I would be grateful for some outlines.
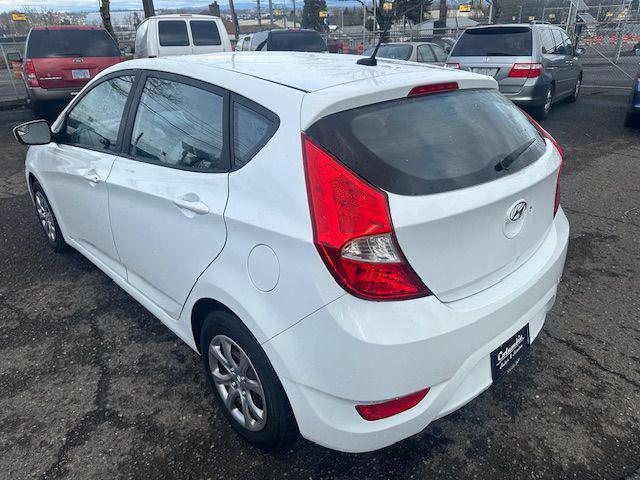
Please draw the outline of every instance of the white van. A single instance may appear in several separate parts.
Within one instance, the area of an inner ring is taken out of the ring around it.
[[[226,51],[232,51],[230,39],[222,20],[218,17],[206,15],[176,14],[149,17],[139,25],[136,32],[135,49],[134,58],[151,58],[175,55],[198,54]]]

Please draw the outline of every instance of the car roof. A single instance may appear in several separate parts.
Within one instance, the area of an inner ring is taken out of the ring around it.
[[[160,15],[155,15],[147,18],[144,20],[155,19],[183,19],[187,18],[196,19],[218,19],[221,17],[211,15],[193,14],[164,14]]]
[[[32,30],[106,30],[102,27],[92,26],[68,25],[61,25],[57,26],[35,26],[30,29]]]
[[[307,92],[317,91],[348,83],[385,77],[419,74],[427,84],[431,77],[442,79],[443,73],[454,80],[461,72],[429,65],[385,59],[379,59],[376,67],[359,65],[355,62],[361,57],[354,55],[340,55],[325,53],[285,52],[244,52],[224,52],[200,55],[192,55],[133,60],[119,64],[123,68],[145,68],[174,70],[177,63],[183,74],[188,75],[207,69],[220,69],[257,78]]]

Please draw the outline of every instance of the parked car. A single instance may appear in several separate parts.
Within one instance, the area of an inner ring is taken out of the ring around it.
[[[632,91],[630,96],[629,105],[626,115],[625,120],[625,126],[630,127],[636,126],[640,126],[640,70],[639,70],[633,83]]]
[[[138,27],[136,31],[134,58],[151,58],[176,55],[199,54],[228,51],[232,50],[230,39],[222,20],[218,17],[207,15],[177,14],[152,16],[144,20]]]
[[[422,41],[436,44],[443,48],[448,54],[452,49],[456,42],[455,38],[449,37],[422,37],[417,40]]]
[[[520,106],[529,108],[538,119],[546,119],[554,103],[563,100],[573,102],[577,99],[582,81],[582,67],[577,57],[582,50],[575,51],[572,42],[560,27],[547,24],[522,24],[496,25],[468,28],[458,39],[447,61],[449,66],[492,76],[498,81],[501,93]]]
[[[237,51],[287,51],[310,52],[327,52],[327,46],[324,40],[320,34],[314,30],[300,29],[281,29],[275,30],[257,32],[242,38],[240,48],[236,48]]]
[[[381,44],[376,57],[400,60],[420,62],[444,65],[448,56],[444,49],[435,43],[415,42],[394,42],[390,43]],[[375,45],[365,50],[364,55],[369,56],[374,52]]]
[[[383,61],[374,67],[358,65],[353,56],[276,52],[262,56],[238,53],[125,62],[100,75],[77,96],[51,127],[41,119],[14,128],[17,140],[31,145],[25,162],[28,187],[49,245],[57,252],[71,246],[87,257],[202,356],[203,369],[221,410],[239,434],[261,446],[281,445],[298,434],[333,449],[360,453],[381,448],[421,431],[432,421],[461,407],[514,367],[538,335],[555,298],[566,255],[570,227],[559,203],[560,146],[540,127],[498,92],[496,80],[479,74]]]
[[[120,52],[115,41],[104,28],[77,26],[66,26],[33,27],[26,38],[25,55],[22,67],[22,76],[31,107],[39,116],[45,102],[70,99],[79,92],[82,87],[99,73],[112,65],[121,61]],[[22,61],[19,56],[14,60]]]

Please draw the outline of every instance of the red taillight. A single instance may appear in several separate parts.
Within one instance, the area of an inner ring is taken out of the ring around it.
[[[405,259],[397,243],[391,222],[386,193],[374,187],[347,168],[334,157],[302,134],[303,151],[308,192],[315,244],[325,264],[336,280],[347,292],[359,297],[372,300],[397,300],[416,298],[431,294]]]
[[[413,393],[409,395],[384,402],[375,404],[358,405],[354,406],[362,418],[368,421],[374,421],[389,417],[405,411],[416,406],[426,396],[430,389],[426,387],[426,389]]]
[[[459,88],[458,84],[455,82],[447,82],[443,83],[424,85],[413,87],[409,92],[408,96],[413,96],[426,94],[440,92],[444,91],[455,90]]]
[[[459,69],[460,69],[460,64],[458,63],[446,63],[445,66],[446,68]]]
[[[515,63],[509,73],[507,77],[518,78],[535,78],[540,76],[543,72],[543,65],[539,63]]]
[[[561,164],[558,173],[557,177],[554,204],[554,208],[553,213],[555,217],[558,210],[560,203],[560,173],[561,173],[565,158],[564,153],[562,149],[556,140],[537,122],[527,113],[523,111],[523,113],[527,116],[529,120],[540,133],[542,135],[546,138],[550,140],[558,152],[561,158]]]
[[[36,73],[35,67],[32,60],[26,60],[25,65],[25,71],[27,79],[27,82],[30,87],[39,87],[39,83],[37,78]]]

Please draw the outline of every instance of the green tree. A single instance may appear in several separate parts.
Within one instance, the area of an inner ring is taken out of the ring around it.
[[[327,5],[325,0],[304,0],[304,4],[302,14],[302,20],[301,22],[302,28],[306,28],[313,29],[317,31],[325,31],[326,27],[324,19],[319,16],[319,11],[327,11]]]

